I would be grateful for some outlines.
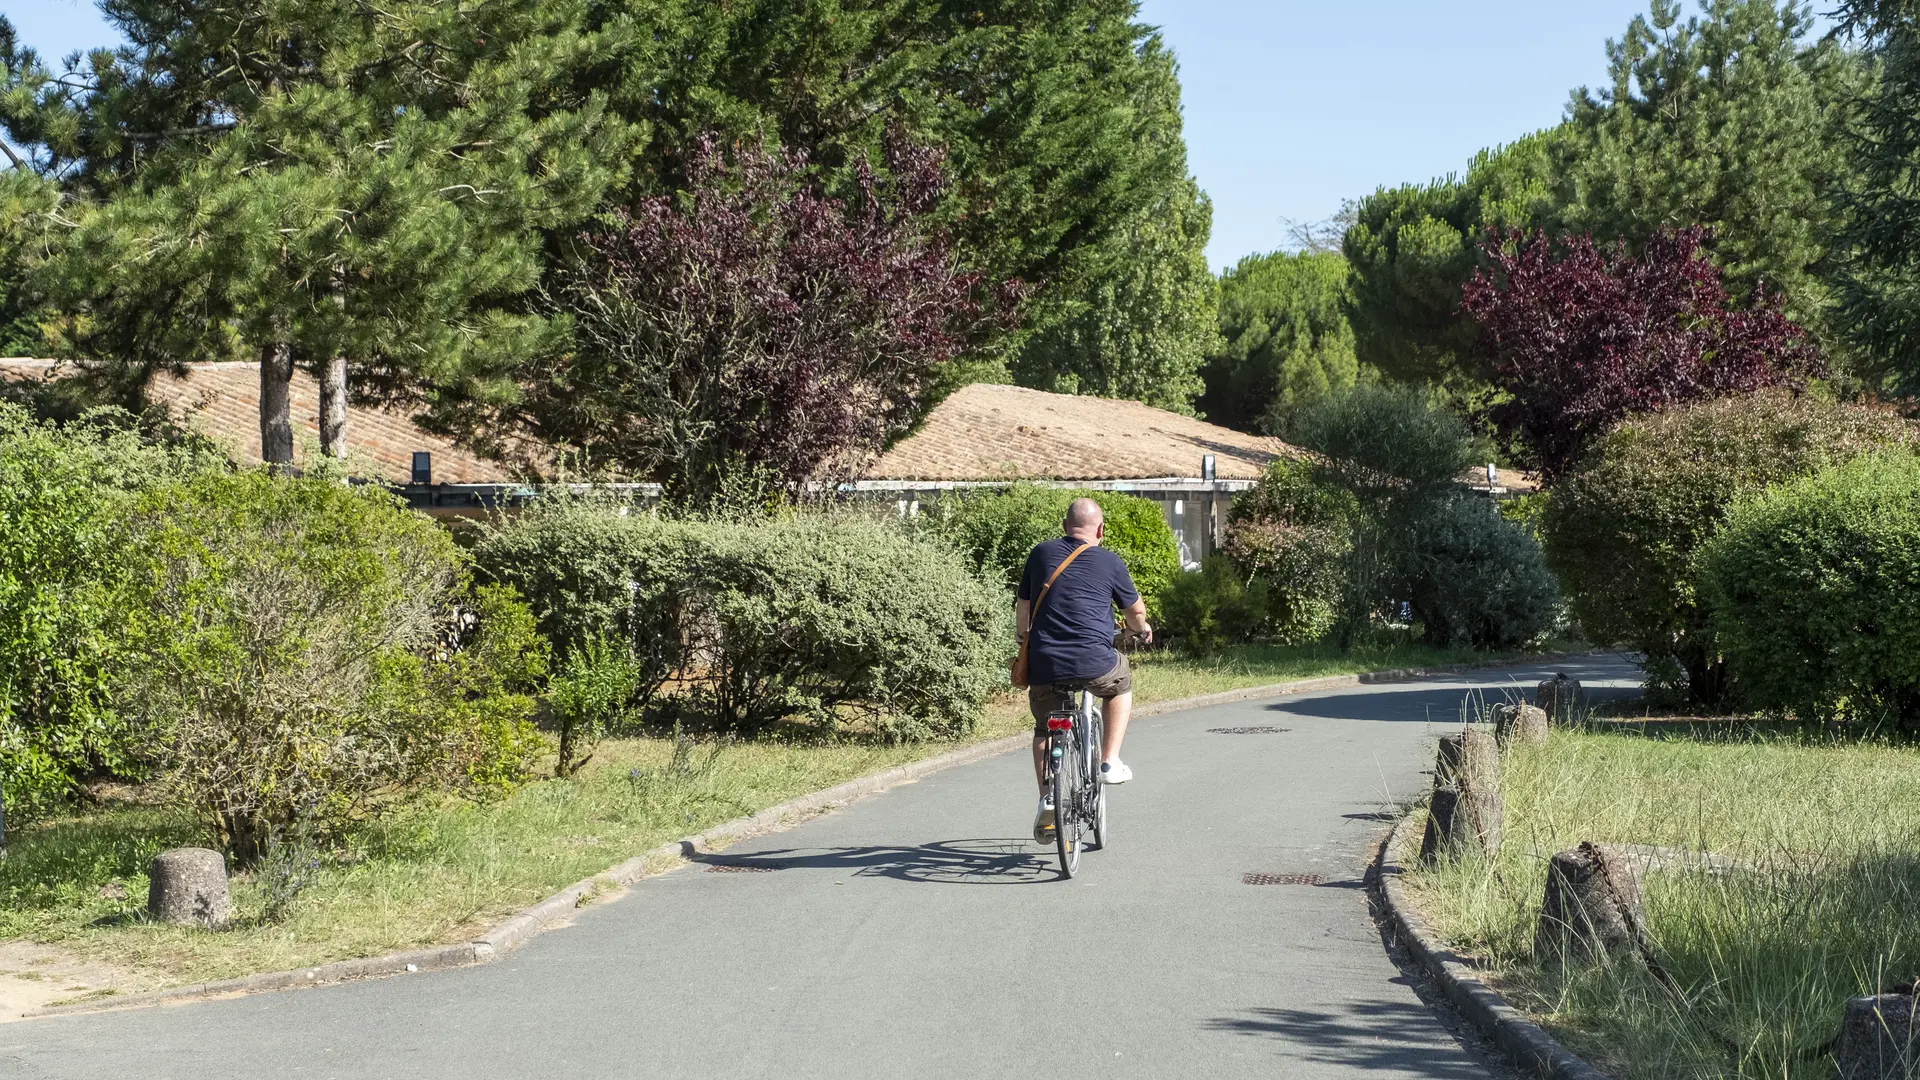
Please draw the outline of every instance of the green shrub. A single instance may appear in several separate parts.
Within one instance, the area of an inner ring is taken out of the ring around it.
[[[1332,627],[1340,609],[1358,504],[1350,492],[1316,478],[1314,466],[1303,462],[1282,460],[1270,466],[1259,483],[1235,501],[1229,513],[1222,551],[1237,568],[1244,587],[1259,593],[1263,612],[1250,633],[1296,645],[1318,639]]]
[[[1710,402],[1625,421],[1598,442],[1580,466],[1554,489],[1541,521],[1549,564],[1558,575],[1583,634],[1595,644],[1630,648],[1647,654],[1651,688],[1686,693],[1698,704],[1719,705],[1728,691],[1725,668],[1694,585],[1694,558],[1735,500],[1880,447],[1916,444],[1916,427],[1891,411],[1770,392]]]
[[[572,777],[590,760],[600,739],[627,715],[644,670],[619,640],[597,635],[569,653],[561,670],[555,675],[548,688],[547,705],[558,733],[556,776]]]
[[[512,587],[484,583],[455,598],[456,607],[443,647],[436,649],[424,670],[429,695],[450,713],[445,720],[454,731],[466,733],[468,747],[456,756],[464,770],[464,792],[479,799],[505,796],[531,777],[548,746],[530,719],[535,709],[535,697],[546,683],[550,653],[525,602]]]
[[[962,733],[972,725],[989,692],[1002,683],[1011,645],[1009,606],[1004,596],[978,580],[957,555],[940,545],[917,542],[889,522],[822,516],[715,522],[671,520],[578,500],[551,500],[492,527],[475,550],[484,572],[525,592],[556,646],[570,653],[601,632],[623,641],[638,671],[633,701],[654,719],[676,718],[752,734],[780,721],[832,727],[851,721],[894,740]]]
[[[1029,553],[1036,544],[1061,536],[1067,507],[1078,497],[1092,498],[1101,506],[1105,520],[1103,545],[1121,557],[1149,608],[1150,617],[1157,617],[1159,597],[1181,571],[1179,546],[1157,502],[1118,492],[1064,490],[1023,483],[1006,488],[968,494],[924,509],[919,524],[961,551],[984,578],[1004,583],[1009,592],[1015,589]]]
[[[143,497],[128,515],[131,561],[126,619],[130,656],[116,685],[121,709],[133,720],[162,795],[203,815],[238,861],[253,863],[287,830],[331,835],[417,791],[464,789],[475,780],[498,785],[523,766],[531,737],[525,684],[538,673],[537,645],[524,633],[532,624],[506,592],[482,592],[465,602],[464,558],[445,531],[375,486],[351,487],[323,471],[292,479],[254,472],[194,478]]]
[[[1212,656],[1232,645],[1244,643],[1268,635],[1273,604],[1266,582],[1259,576],[1247,576],[1231,559],[1218,555],[1206,557],[1198,571],[1177,576],[1162,597],[1162,623],[1157,632],[1186,652],[1202,656]]]
[[[1860,458],[1738,502],[1700,553],[1700,578],[1712,617],[1712,627],[1744,698],[1759,707],[1791,711],[1805,719],[1895,720],[1908,730],[1920,725],[1920,517],[1920,460],[1910,452],[1891,451]]]
[[[1457,493],[1459,476],[1477,462],[1486,461],[1485,451],[1461,418],[1422,389],[1362,382],[1346,392],[1319,399],[1276,418],[1275,434],[1320,456],[1309,466],[1315,483],[1348,491],[1355,502],[1344,559],[1342,599],[1334,626],[1340,646],[1349,647],[1404,597],[1400,573],[1415,545],[1417,528]]]
[[[88,771],[123,773],[133,770],[122,722],[109,697],[107,681],[122,652],[124,545],[115,527],[116,509],[142,490],[177,476],[223,467],[224,461],[202,446],[161,446],[142,436],[129,415],[103,409],[66,428],[36,423],[15,405],[0,403],[0,797],[17,820],[64,800]]]
[[[1428,643],[1443,648],[1466,646],[1482,649],[1514,649],[1540,637],[1553,627],[1559,608],[1559,590],[1538,543],[1522,524],[1505,519],[1491,500],[1464,492],[1434,506],[1419,524],[1401,570],[1404,591]]]

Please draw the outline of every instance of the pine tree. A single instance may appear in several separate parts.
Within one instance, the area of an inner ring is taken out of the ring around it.
[[[1654,0],[1649,17],[1635,17],[1623,38],[1608,44],[1611,86],[1574,95],[1566,138],[1558,147],[1561,164],[1553,228],[1641,246],[1664,230],[1706,226],[1713,234],[1712,254],[1737,299],[1761,289],[1784,298],[1787,315],[1831,341],[1824,331],[1837,255],[1841,213],[1830,197],[1851,169],[1842,136],[1856,100],[1867,88],[1868,67],[1832,39],[1815,39],[1811,8],[1800,0],[1708,0],[1701,15],[1681,22],[1677,0]]]
[[[709,131],[806,152],[837,194],[847,195],[855,162],[881,159],[890,130],[945,151],[951,184],[935,222],[951,237],[957,259],[989,280],[1018,279],[1032,284],[1020,330],[991,349],[975,350],[964,377],[974,376],[1146,398],[1184,408],[1198,385],[1193,374],[1213,335],[1202,259],[1210,215],[1187,173],[1175,60],[1155,31],[1137,23],[1137,0],[836,0],[747,0],[737,3],[662,7],[648,15],[650,47],[627,51],[613,74],[596,70],[591,77],[613,88],[610,108],[647,128],[649,137],[633,176],[636,196],[675,189],[687,147]]]
[[[1493,230],[1589,233],[1600,243],[1623,239],[1636,250],[1664,230],[1706,225],[1715,239],[1712,254],[1736,297],[1749,297],[1761,286],[1785,298],[1788,314],[1810,328],[1828,353],[1839,351],[1827,317],[1843,219],[1831,196],[1851,170],[1842,135],[1871,74],[1866,62],[1831,39],[1815,39],[1809,8],[1798,0],[1708,0],[1699,16],[1682,21],[1674,0],[1654,0],[1649,16],[1635,16],[1622,37],[1608,43],[1609,85],[1574,93],[1565,123],[1477,158],[1464,177],[1381,191],[1363,201],[1344,248],[1355,268],[1355,324],[1362,360],[1393,376],[1450,383],[1457,389],[1479,389],[1490,375],[1473,348],[1475,328],[1459,311],[1460,289],[1473,273],[1490,265],[1483,239]]]
[[[1839,279],[1838,321],[1862,355],[1864,370],[1900,394],[1920,393],[1920,200],[1911,183],[1920,159],[1920,4],[1907,0],[1849,0],[1840,7],[1844,25],[1869,41],[1881,66],[1881,77],[1848,141],[1860,173],[1842,194],[1842,203],[1850,212],[1845,240],[1855,253]]]
[[[1341,255],[1332,251],[1248,256],[1219,279],[1219,321],[1224,340],[1203,368],[1206,390],[1200,403],[1210,421],[1248,431],[1260,430],[1274,414],[1287,412],[1354,385],[1359,369],[1347,308],[1351,295],[1349,266]]]
[[[163,367],[236,350],[261,357],[263,453],[272,462],[292,460],[285,383],[297,363],[321,376],[323,451],[342,453],[349,369],[357,396],[393,399],[421,395],[489,363],[498,351],[522,352],[538,321],[503,306],[538,282],[538,231],[585,217],[614,180],[625,125],[609,122],[595,96],[556,100],[545,88],[555,74],[600,57],[621,28],[583,35],[584,2],[527,0],[463,10],[422,2],[369,7],[346,0],[256,0],[236,6],[201,0],[120,0],[107,9],[134,45],[92,58],[83,93],[44,102],[37,124],[49,157],[74,161],[70,189],[88,204],[42,279],[68,314],[66,347],[117,362]]]

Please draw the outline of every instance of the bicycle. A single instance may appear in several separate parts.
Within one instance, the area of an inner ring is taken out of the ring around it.
[[[1047,781],[1055,810],[1055,835],[1063,879],[1070,879],[1076,874],[1085,832],[1092,832],[1094,845],[1104,851],[1109,835],[1107,802],[1099,771],[1103,733],[1103,716],[1094,698],[1083,683],[1059,683],[1058,688],[1070,694],[1074,708],[1049,714],[1047,724],[1052,743],[1047,760]]]

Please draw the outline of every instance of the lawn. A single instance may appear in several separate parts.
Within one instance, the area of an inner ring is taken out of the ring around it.
[[[896,746],[857,740],[765,741],[676,747],[671,738],[635,737],[608,741],[578,779],[537,781],[499,802],[415,804],[310,857],[280,860],[280,870],[236,875],[233,885],[236,916],[229,929],[216,933],[152,925],[139,919],[147,888],[145,864],[160,849],[208,842],[196,822],[140,802],[136,790],[110,790],[88,812],[29,825],[13,833],[0,869],[0,942],[43,942],[79,959],[106,961],[126,973],[127,988],[179,985],[466,939],[510,912],[644,850],[815,790],[964,744],[959,742]],[[1136,696],[1143,703],[1327,674],[1461,662],[1485,657],[1402,645],[1341,652],[1324,648],[1245,647],[1210,661],[1150,656],[1137,663]],[[1023,700],[1009,695],[994,701],[968,743],[1027,729]]]
[[[1920,750],[1886,745],[1813,745],[1782,739],[1713,742],[1557,731],[1546,748],[1514,747],[1504,761],[1505,841],[1498,860],[1472,860],[1408,874],[1414,898],[1444,939],[1486,961],[1501,990],[1611,1075],[1636,1078],[1741,1077],[1807,1080],[1835,1075],[1827,1044],[1836,1036],[1845,999],[1914,980],[1920,962]],[[1665,989],[1636,963],[1558,971],[1535,964],[1531,945],[1550,855],[1586,841],[1706,850],[1735,860],[1731,872],[1664,870],[1647,873],[1644,884],[1648,931],[1674,986]]]

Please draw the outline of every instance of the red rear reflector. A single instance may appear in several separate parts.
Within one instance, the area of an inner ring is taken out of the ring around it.
[[[1073,723],[1072,718],[1068,717],[1050,717],[1047,722],[1048,729],[1054,731],[1064,731],[1071,730]]]

